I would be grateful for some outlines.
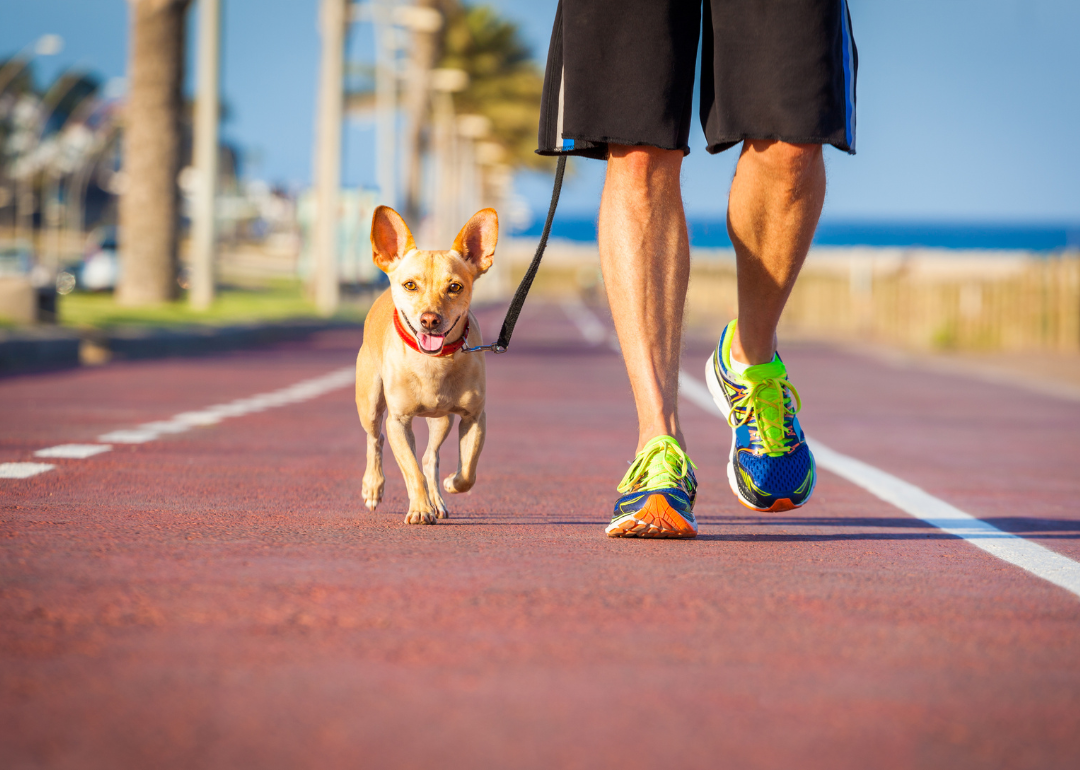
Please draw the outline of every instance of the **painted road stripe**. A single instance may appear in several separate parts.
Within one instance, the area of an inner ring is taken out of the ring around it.
[[[25,479],[53,469],[55,466],[51,464],[24,462],[16,462],[14,463],[0,463],[0,478],[13,479]]]
[[[561,305],[564,312],[575,325],[587,342],[593,345],[599,345],[606,342],[616,350],[619,350],[618,341],[614,332],[609,330],[585,304],[578,296],[572,299],[564,301]]]
[[[916,486],[866,463],[832,449],[813,438],[810,442],[818,466],[836,474],[905,512],[949,534],[962,539],[1000,559],[1019,567],[1080,597],[1080,564],[1039,544],[997,528],[937,498]],[[713,400],[705,384],[680,370],[680,394],[700,407],[724,420],[724,416]]]
[[[937,498],[918,487],[875,467],[833,450],[814,438],[811,442],[817,465],[838,475],[906,513],[958,538],[962,539],[996,557],[1064,589],[1080,597],[1080,563],[1022,537],[1001,530]],[[705,384],[683,370],[679,370],[680,394],[706,411],[727,422]],[[589,322],[575,320],[588,314],[598,326],[600,321],[588,307],[580,302],[563,304],[564,310],[586,337],[583,327]]]
[[[142,424],[133,429],[116,430],[99,436],[98,440],[103,442],[133,444],[144,443],[158,439],[163,435],[181,433],[194,427],[215,425],[223,420],[311,399],[337,389],[351,385],[355,382],[355,367],[346,367],[316,378],[299,382],[276,391],[241,398],[227,403],[215,405],[199,410],[180,413],[167,420]]]
[[[160,436],[157,432],[149,430],[120,430],[114,431],[98,436],[98,441],[111,443],[124,444],[135,444],[144,443],[154,440]]]
[[[64,444],[40,450],[33,453],[37,457],[71,459],[84,459],[112,450],[111,444]]]
[[[164,435],[180,433],[197,426],[213,425],[225,419],[308,400],[355,383],[355,368],[350,366],[267,393],[241,398],[228,403],[211,406],[201,410],[180,413],[167,420],[142,424],[133,429],[122,429],[103,434],[97,438],[103,444],[74,444],[60,445],[36,451],[35,456],[53,458],[84,459],[112,449],[111,444],[139,444],[155,440]],[[2,463],[0,467],[0,478],[27,478],[52,469],[53,465],[41,463]]]

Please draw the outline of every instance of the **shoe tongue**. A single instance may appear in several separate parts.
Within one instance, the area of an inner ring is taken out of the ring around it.
[[[659,444],[669,444],[678,447],[679,445],[676,439],[670,436],[665,435],[661,435],[649,441],[642,449],[643,452]]]
[[[663,436],[652,440],[643,448],[642,452],[649,452],[651,456],[648,467],[651,474],[662,475],[666,478],[670,476],[666,461],[667,450],[671,447],[679,447],[678,443],[673,437]]]
[[[785,416],[784,410],[776,407],[786,404],[787,398],[783,388],[774,379],[786,377],[786,368],[782,361],[775,359],[771,362],[752,366],[747,369],[743,376],[744,380],[752,385],[769,380],[774,380],[772,384],[767,386],[761,391],[756,404],[758,429],[760,433],[764,433],[773,445],[782,445],[784,437],[783,421]],[[770,451],[769,455],[778,454]]]
[[[782,377],[786,377],[786,368],[783,362],[776,358],[771,362],[751,366],[740,376],[745,380],[753,384],[768,379]]]
[[[432,335],[420,332],[417,336],[418,343],[421,349],[427,352],[438,352],[443,346],[445,335]]]

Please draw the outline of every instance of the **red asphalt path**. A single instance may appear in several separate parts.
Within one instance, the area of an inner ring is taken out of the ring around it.
[[[1074,768],[1080,765],[1080,598],[900,512],[826,471],[809,506],[788,515],[755,514],[734,502],[723,471],[731,434],[716,417],[686,401],[681,416],[698,470],[701,535],[694,541],[611,540],[602,531],[635,440],[634,412],[620,357],[604,347],[589,347],[560,308],[533,304],[523,314],[510,354],[488,358],[488,436],[475,491],[448,499],[452,518],[429,527],[403,525],[406,502],[402,480],[387,450],[387,498],[374,514],[359,501],[364,443],[349,389],[80,460],[46,460],[57,468],[25,480],[0,479],[0,760],[5,768],[598,768]],[[789,371],[804,397],[803,424],[830,447],[877,466],[986,521],[1080,561],[1080,405],[958,377],[899,369],[820,346],[784,346]],[[211,357],[128,364],[0,379],[0,462],[35,462],[34,451],[284,387],[352,364],[361,335],[347,330],[276,348]],[[710,342],[688,343],[684,368],[699,379]],[[480,319],[490,339],[502,315],[493,310]],[[442,459],[444,476],[457,460],[449,440]]]

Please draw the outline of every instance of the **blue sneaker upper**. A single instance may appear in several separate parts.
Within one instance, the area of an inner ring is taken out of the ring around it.
[[[787,379],[785,366],[777,355],[771,363],[753,366],[740,376],[730,368],[731,337],[737,324],[734,320],[725,329],[712,357],[713,371],[727,401],[728,422],[735,431],[730,473],[732,485],[743,503],[757,510],[785,510],[803,505],[812,493],[816,479],[815,463],[796,415],[801,403],[797,390]]]

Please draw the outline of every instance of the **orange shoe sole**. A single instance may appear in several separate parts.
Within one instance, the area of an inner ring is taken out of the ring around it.
[[[801,506],[796,505],[786,498],[780,499],[774,502],[773,505],[767,508],[759,508],[748,504],[736,493],[737,500],[746,508],[759,512],[766,512],[775,513],[793,510]]]
[[[649,497],[639,511],[608,526],[605,533],[610,537],[674,538],[683,539],[695,538],[697,534],[696,525],[689,522],[669,505],[665,497],[659,493]]]

